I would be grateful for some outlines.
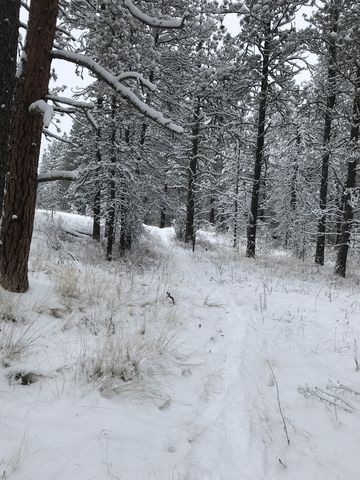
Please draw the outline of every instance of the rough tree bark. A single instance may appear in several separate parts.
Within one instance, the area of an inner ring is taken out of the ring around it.
[[[257,134],[255,156],[255,160],[251,204],[248,227],[247,228],[247,242],[246,257],[255,257],[256,236],[258,213],[261,179],[261,173],[264,156],[265,134],[266,115],[267,107],[269,63],[270,61],[270,32],[271,26],[269,22],[266,26],[264,46],[262,54],[262,75],[261,86],[259,96],[259,106],[257,126]]]
[[[0,218],[2,214],[3,197],[5,182],[5,178],[7,171],[9,148],[9,137],[13,103],[13,96],[15,88],[16,80],[15,74],[16,70],[16,62],[18,35],[19,21],[20,0],[0,0],[0,102]]]
[[[345,277],[346,273],[347,258],[354,213],[354,209],[352,203],[352,193],[356,186],[356,176],[359,152],[359,148],[360,112],[360,64],[358,64],[353,106],[353,115],[350,138],[352,151],[348,163],[347,179],[343,196],[343,218],[339,243],[338,248],[336,265],[335,269],[335,273],[341,277]]]
[[[25,48],[25,54],[22,61],[22,71],[17,82],[14,99],[14,113],[10,136],[9,172],[6,179],[6,189],[0,238],[1,242],[0,261],[0,278],[1,284],[5,289],[15,292],[26,292],[28,288],[28,260],[33,229],[37,184],[37,172],[43,123],[42,115],[38,112],[29,112],[29,108],[32,103],[47,96],[50,74],[51,58],[50,54],[54,39],[58,9],[58,0],[37,0],[31,2]]]

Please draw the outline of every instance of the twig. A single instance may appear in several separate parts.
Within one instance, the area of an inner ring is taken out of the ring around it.
[[[311,397],[315,398],[336,408],[339,408],[346,412],[350,413],[354,413],[355,410],[352,404],[340,397],[331,393],[327,392],[320,388],[316,386],[311,388],[307,386],[305,388],[301,387],[297,390],[306,398],[311,398]]]
[[[166,292],[166,297],[171,299],[173,304],[174,306],[175,304],[175,302],[174,297],[169,293],[171,292]]]
[[[267,359],[267,363],[269,367],[273,377],[276,389],[277,395],[277,399],[279,411],[282,419],[284,431],[285,433],[288,445],[290,445],[290,441],[286,422],[281,405],[280,399],[279,388],[277,380],[272,367],[270,363]]]
[[[358,340],[354,339],[354,358],[355,366],[356,366],[355,370],[358,371],[360,370],[358,359],[358,352],[357,345],[357,341]]]

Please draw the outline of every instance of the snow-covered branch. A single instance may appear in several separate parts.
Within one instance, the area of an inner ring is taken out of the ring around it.
[[[45,128],[49,127],[53,117],[54,112],[54,108],[46,103],[44,99],[40,99],[30,105],[29,110],[30,114],[37,113],[41,113],[43,116],[43,124]]]
[[[73,146],[77,146],[72,141],[60,136],[53,133],[46,129],[45,130],[44,128],[43,133],[46,137],[50,137]]]
[[[112,74],[93,60],[92,58],[69,51],[55,49],[52,52],[52,57],[58,59],[68,61],[87,68],[94,73],[97,77],[105,82],[138,110],[138,111],[157,123],[176,133],[183,133],[183,128],[177,125],[169,119],[165,118],[163,114],[148,105],[138,98],[135,93],[131,91],[131,89],[124,85]]]
[[[87,110],[85,111],[85,115],[89,122],[92,126],[95,131],[96,131],[100,128],[99,127],[93,115]]]
[[[117,77],[117,81],[122,81],[130,79],[134,79],[144,86],[145,87],[152,91],[155,91],[157,87],[156,86],[156,85],[147,79],[145,79],[142,75],[137,72],[128,71],[121,74]]]
[[[76,181],[79,177],[79,171],[77,170],[70,171],[58,170],[60,171],[55,171],[43,173],[38,175],[38,183],[42,183],[61,180],[72,181]]]
[[[75,100],[71,98],[63,97],[55,95],[49,95],[45,98],[52,101],[55,103],[60,103],[64,104],[83,109],[91,109],[95,108],[95,104],[90,102],[83,102]]]
[[[129,11],[133,17],[137,19],[143,23],[152,27],[156,27],[170,29],[177,29],[182,27],[186,17],[185,15],[183,19],[167,19],[155,18],[143,13],[139,8],[135,6],[131,0],[125,0],[124,4]]]

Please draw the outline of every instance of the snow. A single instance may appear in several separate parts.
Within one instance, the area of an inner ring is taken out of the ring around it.
[[[129,79],[134,79],[141,84],[149,89],[149,90],[154,91],[157,89],[156,85],[143,77],[142,75],[137,72],[127,71],[128,72],[124,72],[120,75],[117,78],[118,81],[123,81]]]
[[[18,77],[19,79],[23,72],[24,65],[27,61],[27,55],[25,51],[26,50],[22,50],[21,54],[17,68],[16,75],[17,79]]]
[[[358,284],[360,278],[353,273],[346,280],[336,278],[328,271],[271,250],[260,254],[256,261],[232,250],[226,237],[202,231],[194,253],[176,240],[173,229],[148,227],[139,249],[124,261],[106,262],[98,245],[87,237],[75,237],[65,232],[91,232],[91,218],[57,212],[36,211],[35,243],[30,258],[31,290],[21,296],[0,291],[0,316],[8,316],[0,334],[0,386],[2,394],[0,449],[0,469],[5,479],[24,480],[119,478],[123,480],[271,480],[336,479],[357,480],[359,476],[358,454],[360,437],[360,374],[356,366],[356,342],[360,339]],[[109,365],[116,354],[116,367],[124,361],[124,379],[112,377],[85,378],[101,354]],[[5,329],[29,345],[19,358],[3,358]],[[15,376],[30,371],[37,375],[35,383],[23,386]],[[131,360],[138,359],[140,378],[134,378]],[[286,439],[282,415],[287,427],[290,443]],[[125,357],[117,357],[124,344]],[[167,296],[166,291],[175,298],[175,306]],[[108,349],[98,349],[104,342]]]
[[[55,58],[64,60],[86,67],[112,88],[131,104],[140,112],[157,123],[176,133],[183,133],[183,128],[177,125],[169,119],[165,118],[163,114],[148,105],[139,99],[135,93],[131,91],[131,89],[121,83],[118,78],[89,57],[72,52],[63,50],[52,50],[52,57]]]
[[[77,170],[68,171],[64,170],[55,170],[57,171],[45,172],[38,175],[38,183],[40,183],[57,180],[68,180],[73,181],[78,179],[79,175],[79,171]]]
[[[46,97],[56,103],[61,103],[83,109],[93,109],[95,108],[95,104],[91,102],[84,102],[76,100],[72,98],[64,97],[56,95],[49,95]]]
[[[43,122],[44,128],[48,128],[50,126],[54,113],[54,108],[50,105],[44,100],[41,99],[34,102],[30,105],[29,110],[30,113],[41,113],[43,116]]]
[[[124,4],[128,9],[133,16],[145,24],[153,27],[166,28],[180,28],[183,23],[183,19],[162,19],[151,17],[143,12],[133,4],[132,0],[124,0]]]

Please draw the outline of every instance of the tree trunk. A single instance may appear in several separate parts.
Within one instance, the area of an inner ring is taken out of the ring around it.
[[[298,196],[298,182],[299,158],[301,154],[301,135],[299,127],[297,125],[296,142],[297,150],[292,162],[292,169],[290,189],[290,217],[286,228],[285,239],[284,243],[286,248],[295,230],[297,221],[296,216],[296,211]]]
[[[194,221],[195,223],[195,188],[197,176],[199,140],[200,124],[199,116],[200,112],[200,102],[199,102],[194,113],[192,133],[192,149],[188,175],[188,188],[187,203],[186,218],[185,239],[185,243],[192,242],[195,246],[195,234],[196,236]]]
[[[234,206],[234,210],[233,231],[233,247],[234,249],[238,247],[239,243],[238,234],[238,218],[239,204],[238,206],[239,201],[238,197],[239,193],[240,177],[240,160],[238,157],[238,161],[236,171],[235,195]]]
[[[93,213],[93,227],[92,238],[98,242],[100,241],[101,235],[101,226],[100,222],[101,218],[101,192],[99,189],[94,196]]]
[[[114,167],[116,162],[116,124],[115,120],[116,112],[116,96],[113,96],[112,103],[112,109],[111,113],[112,117],[112,123],[111,146],[112,149],[111,162],[113,166],[110,170],[108,206],[107,217],[106,221],[107,225],[106,232],[107,230],[107,239],[106,260],[111,261],[113,257],[113,247],[115,239],[115,204],[116,194],[115,171]]]
[[[259,198],[261,179],[261,172],[264,156],[265,134],[266,113],[267,107],[268,81],[270,54],[270,23],[268,23],[266,27],[262,66],[262,76],[261,87],[259,95],[259,108],[257,126],[257,134],[253,180],[252,196],[251,201],[251,206],[247,231],[247,242],[246,257],[254,257],[255,255],[256,238]]]
[[[41,113],[29,112],[30,105],[37,100],[44,99],[48,92],[48,86],[50,75],[51,58],[50,54],[54,39],[58,9],[58,0],[37,0],[31,2],[25,48],[25,55],[22,61],[22,72],[17,83],[14,99],[14,115],[11,130],[9,165],[9,173],[6,180],[6,186],[1,233],[0,237],[1,243],[0,270],[1,284],[5,289],[15,292],[26,292],[28,288],[28,261],[33,228],[35,210],[37,183],[37,172],[43,124],[43,119]]]
[[[130,250],[132,245],[132,228],[133,228],[129,219],[130,206],[128,190],[128,183],[125,179],[124,173],[121,171],[121,184],[120,188],[121,192],[120,201],[120,225],[119,252],[121,257],[125,256],[126,251]],[[124,134],[124,138],[127,145],[130,145],[130,129],[126,127]],[[140,146],[144,146],[145,138],[146,126],[144,123],[142,132],[145,134],[141,136]]]
[[[211,196],[210,199],[210,206],[209,219],[209,223],[211,223],[214,227],[215,223],[215,210],[214,203],[215,205],[215,200],[214,196]]]
[[[301,147],[301,136],[299,127],[297,127],[296,143],[297,147],[297,154],[294,159],[292,165],[291,191],[290,196],[290,208],[293,215],[294,215],[296,209],[297,203],[297,181],[299,166],[299,159]]]
[[[353,115],[351,131],[351,146],[352,150],[351,155],[348,161],[348,167],[346,187],[343,197],[343,202],[344,206],[343,211],[343,219],[340,238],[337,255],[337,260],[335,269],[335,273],[345,278],[346,272],[347,258],[351,231],[354,213],[352,203],[352,193],[356,185],[356,173],[358,161],[358,149],[360,118],[360,65],[357,65],[357,74],[353,108]]]
[[[10,126],[13,109],[13,98],[16,82],[16,62],[18,35],[19,20],[20,0],[0,0],[0,102],[0,219],[2,214],[2,208],[6,174],[8,169],[9,142]]]
[[[93,211],[93,229],[92,238],[99,242],[101,238],[101,191],[99,187],[94,196]],[[98,169],[100,168],[101,161],[102,159],[100,147],[101,135],[101,129],[97,128],[96,134],[97,142],[96,161],[97,159]],[[100,100],[98,103],[101,106]]]
[[[332,128],[332,123],[336,98],[336,86],[337,64],[337,53],[336,40],[332,36],[330,39],[329,52],[328,81],[328,94],[324,122],[323,145],[323,150],[321,174],[320,195],[320,204],[321,216],[318,222],[315,258],[315,263],[319,265],[324,265],[325,251],[326,223],[327,196],[328,186],[328,177],[330,154],[330,144]],[[332,29],[332,33],[337,33],[337,26],[339,11],[335,8],[334,15],[334,21]]]
[[[164,187],[164,198],[163,205],[161,209],[160,216],[160,228],[165,228],[166,226],[166,195],[168,191],[168,186],[165,182]]]

